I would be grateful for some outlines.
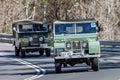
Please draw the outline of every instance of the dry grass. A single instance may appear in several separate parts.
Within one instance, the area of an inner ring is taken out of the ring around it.
[[[100,32],[99,37],[100,39],[111,40],[120,40],[120,36],[119,38],[120,32],[120,0],[55,0],[48,0],[47,9],[47,15],[46,13],[47,22],[52,23],[54,20],[59,19],[75,19],[92,18],[96,18],[94,19],[98,20],[100,28],[101,27],[103,27],[104,31],[102,32]],[[29,2],[28,10],[28,14],[26,14],[26,10],[25,5],[26,7],[27,2],[23,4],[23,1],[27,1],[25,0],[1,0],[0,3],[0,33],[11,33],[11,25],[14,20],[23,19],[28,17],[29,18],[33,18],[33,16],[35,20],[43,20],[43,3],[36,2],[38,0],[29,0],[30,4]],[[33,2],[35,2],[36,3],[34,5]]]

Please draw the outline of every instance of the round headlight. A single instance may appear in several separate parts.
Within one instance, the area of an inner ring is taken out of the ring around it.
[[[43,37],[41,37],[40,36],[39,41],[43,41]]]
[[[32,41],[34,39],[31,37],[30,36],[29,41]]]
[[[67,48],[71,48],[71,43],[67,43],[66,46]]]
[[[85,48],[87,47],[87,42],[83,42],[83,46],[82,44],[83,48]]]

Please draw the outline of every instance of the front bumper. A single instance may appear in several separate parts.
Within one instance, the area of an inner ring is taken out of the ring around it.
[[[37,49],[48,48],[52,48],[50,47],[22,47],[22,49]]]
[[[72,59],[85,58],[91,58],[100,57],[100,55],[85,55],[83,56],[64,56],[66,57],[61,56],[63,57],[59,56],[55,57],[55,59]]]
[[[30,49],[28,50],[32,49],[35,50],[36,49],[49,48],[51,48],[51,46],[47,46],[49,45],[45,43],[43,44],[36,45],[28,46],[24,46],[20,48],[25,49]]]
[[[46,48],[50,48],[52,47],[45,44],[40,44],[40,46],[30,46],[22,47],[22,49],[39,49]]]
[[[63,52],[61,56],[55,56],[55,59],[70,59],[74,58],[72,59],[85,58],[89,58],[100,57],[100,54],[90,54],[78,53],[77,54],[75,53],[69,54],[71,53],[67,52],[69,53]]]

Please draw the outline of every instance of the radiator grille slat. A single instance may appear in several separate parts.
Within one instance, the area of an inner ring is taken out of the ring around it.
[[[73,49],[80,49],[81,48],[81,44],[80,41],[74,41],[72,42],[73,46],[72,45]]]
[[[76,49],[80,50],[81,48],[81,44],[83,44],[79,41],[67,41],[66,44],[66,49],[71,50],[69,49],[78,50]],[[70,45],[70,47],[67,46]]]
[[[33,41],[32,39],[31,45],[39,45],[39,37],[37,36],[33,36]]]

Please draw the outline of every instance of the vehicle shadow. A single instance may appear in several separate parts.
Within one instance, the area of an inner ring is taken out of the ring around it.
[[[38,66],[46,70],[46,74],[45,75],[53,74],[57,74],[55,72],[54,60],[54,56],[53,55],[49,57],[43,56],[39,56],[39,53],[34,53],[36,54],[29,54],[25,55],[28,57],[24,58],[18,58],[20,59],[27,60],[27,61],[31,60],[30,62],[33,64]],[[104,61],[102,62],[100,62],[100,70],[117,69],[120,69],[120,58],[116,59],[109,58],[112,57],[120,57],[120,53],[102,53],[102,57],[100,58],[104,58]],[[61,74],[65,73],[69,73],[84,72],[93,72],[95,71],[91,70],[91,67],[89,67],[86,65],[79,65],[71,67],[70,66],[66,68],[63,67],[62,70]],[[12,54],[14,54],[11,50],[12,55],[10,54],[2,56],[2,57],[17,58],[19,57],[16,57]],[[7,63],[1,63],[0,66],[7,64],[15,65],[19,65],[21,64]],[[36,74],[33,72],[34,73],[30,72],[32,73],[27,73],[30,74]],[[21,72],[20,74],[22,74]]]
[[[100,62],[100,70],[104,70],[115,69],[120,69],[120,59],[110,59],[108,57],[104,58],[104,61],[102,62]],[[64,73],[70,73],[83,72],[94,72],[91,68],[91,67],[86,66],[88,65],[81,66],[80,64],[79,66],[75,66],[66,68],[62,68],[62,70],[61,74]],[[49,66],[45,67],[41,67],[44,68],[46,71],[46,75],[52,74],[56,74],[55,71],[55,67],[53,66]],[[51,64],[55,64],[53,63],[51,62]],[[41,65],[42,65],[42,64],[41,63]]]
[[[76,73],[81,72],[88,72],[86,73],[90,72],[94,72],[90,67],[84,66],[84,68],[80,66],[76,66],[78,67],[75,66],[74,67],[64,68],[63,68],[61,73],[59,74],[68,73],[74,73],[78,72]],[[120,63],[107,63],[103,64],[104,63],[100,64],[100,70],[98,71],[102,70],[115,69],[120,69]],[[49,67],[49,65],[46,69],[46,67],[42,67],[46,70],[46,75],[52,74],[56,74],[55,71],[55,67]]]
[[[84,72],[91,72],[90,68],[87,67],[83,68],[78,67],[74,67],[70,69],[70,67],[68,68],[62,68],[62,69],[61,73],[58,74],[71,73]],[[53,68],[50,69],[52,70],[48,69],[50,70],[46,69],[46,74],[44,75],[55,74],[56,74],[54,66]]]
[[[29,55],[28,53],[28,56],[24,59],[33,59],[40,58],[38,60],[40,61],[32,61],[33,64],[38,65],[42,68],[46,70],[46,74],[44,75],[55,74],[56,74],[55,71],[54,59],[53,55],[49,57],[43,56],[38,56],[38,54]],[[104,61],[102,62],[100,62],[100,70],[116,69],[120,69],[120,59],[112,59],[107,56],[105,56],[101,58],[104,58]],[[72,67],[68,66],[70,67],[62,67],[62,72],[60,73],[69,73],[84,72],[95,72],[90,68],[92,67],[82,64],[77,64],[77,67],[76,65]],[[116,57],[117,55],[117,58],[119,54],[120,55],[119,53],[115,53],[118,55],[111,54],[107,54],[105,55],[110,55],[110,57]]]

